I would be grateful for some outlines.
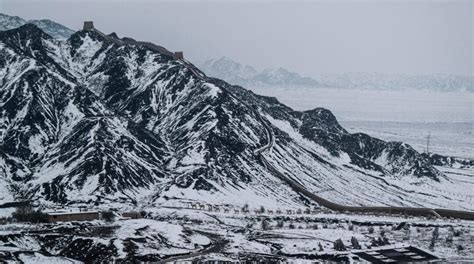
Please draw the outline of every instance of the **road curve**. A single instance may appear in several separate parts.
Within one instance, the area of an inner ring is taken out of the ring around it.
[[[344,212],[367,213],[401,214],[416,216],[449,217],[468,220],[474,220],[474,212],[470,211],[464,211],[444,209],[440,209],[408,207],[360,206],[346,206],[332,202],[324,198],[309,191],[302,185],[290,178],[280,172],[267,161],[263,153],[271,149],[275,141],[273,133],[271,129],[266,122],[261,116],[259,112],[255,109],[255,114],[266,130],[268,137],[268,141],[266,145],[254,151],[254,153],[262,164],[275,176],[286,183],[298,193],[302,194],[316,202],[322,206],[335,211]]]

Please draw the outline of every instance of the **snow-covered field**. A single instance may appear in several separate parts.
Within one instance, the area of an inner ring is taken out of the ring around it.
[[[14,224],[0,225],[0,256],[8,260],[21,260],[27,263],[70,263],[76,260],[87,262],[92,260],[108,262],[114,260],[131,261],[236,260],[296,261],[304,264],[304,258],[334,260],[354,260],[357,252],[387,248],[401,248],[409,246],[415,246],[442,259],[470,261],[474,259],[472,230],[474,226],[472,221],[464,221],[444,219],[430,219],[415,217],[339,214],[328,212],[292,214],[256,213],[252,207],[250,213],[218,212],[181,208],[152,207],[154,208],[141,208],[146,211],[149,218],[132,220],[118,219],[110,223],[101,221],[66,223],[58,223],[51,225],[36,225]],[[333,242],[340,238],[347,249],[336,251]],[[359,242],[359,249],[352,242],[355,238]],[[382,239],[387,242],[383,245],[376,243]],[[437,236],[433,239],[435,231]]]
[[[296,110],[307,110],[322,106],[332,111],[342,125],[352,133],[361,132],[389,141],[400,141],[410,144],[417,150],[422,152],[426,149],[427,137],[431,133],[430,146],[430,152],[446,155],[468,158],[474,158],[474,92],[435,92],[415,90],[391,91],[360,90],[320,88],[289,88],[273,87],[271,88],[251,88],[258,94],[272,96]]]
[[[443,122],[438,122],[432,123],[428,122],[397,122],[375,121],[341,121],[342,126],[352,133],[360,132],[365,133],[378,138],[389,141],[401,141],[409,144],[420,152],[425,152],[427,144],[427,137],[430,133],[429,151],[433,153],[464,158],[474,159],[474,123],[462,122],[453,123]]]
[[[276,97],[282,102],[296,110],[307,110],[319,107],[323,107],[331,110],[340,121],[385,121],[408,122],[468,122],[472,123],[474,119],[473,111],[474,93],[470,92],[435,92],[415,90],[395,91],[360,90],[327,88],[281,88],[277,87],[267,88],[249,88],[258,94]]]

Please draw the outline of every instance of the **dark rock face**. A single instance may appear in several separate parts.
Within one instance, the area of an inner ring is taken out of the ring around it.
[[[331,111],[320,108],[303,112],[294,111],[273,98],[256,95],[245,89],[217,79],[198,77],[189,65],[141,45],[117,45],[94,31],[79,31],[63,42],[53,39],[33,25],[26,25],[17,29],[0,32],[0,63],[2,72],[0,83],[0,168],[1,178],[8,179],[17,195],[59,203],[121,201],[155,199],[176,188],[185,196],[188,191],[203,191],[211,193],[249,188],[264,193],[273,191],[272,186],[282,185],[259,162],[253,150],[273,143],[274,162],[286,166],[295,176],[312,169],[310,165],[323,164],[336,173],[342,166],[332,161],[347,156],[351,159],[344,165],[358,173],[360,169],[386,176],[415,177],[438,180],[443,175],[430,164],[432,160],[418,153],[408,145],[397,142],[387,142],[362,134],[350,134],[338,123]],[[300,153],[309,153],[309,160],[299,160]],[[284,157],[299,167],[291,167],[283,161]]]
[[[423,153],[422,155],[427,159],[429,160],[432,165],[437,166],[461,167],[460,168],[466,167],[470,167],[474,166],[474,160],[465,159],[461,158],[451,157],[442,156],[437,154],[432,153],[430,154]]]

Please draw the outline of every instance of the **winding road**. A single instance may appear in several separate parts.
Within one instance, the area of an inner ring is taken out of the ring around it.
[[[257,119],[258,119],[265,128],[268,139],[267,144],[255,150],[254,153],[262,164],[275,176],[287,184],[295,191],[309,198],[322,206],[335,211],[343,212],[366,213],[379,213],[400,215],[403,214],[415,216],[420,216],[443,217],[470,220],[474,220],[474,212],[470,211],[465,211],[436,208],[437,209],[418,207],[390,207],[383,206],[379,207],[375,206],[347,206],[335,203],[328,200],[307,190],[305,187],[277,170],[265,157],[263,153],[271,150],[275,142],[275,137],[272,130],[268,125],[266,120],[264,120],[256,107],[251,107],[234,95],[237,100],[253,110]],[[199,74],[195,69],[194,65],[188,62],[183,60],[183,64],[187,68],[199,79],[205,81],[208,77],[203,74]]]
[[[289,185],[292,189],[316,202],[322,206],[335,211],[344,212],[367,213],[375,213],[396,214],[398,215],[403,214],[415,216],[433,216],[438,218],[443,217],[449,217],[468,220],[474,220],[474,212],[444,209],[440,209],[408,207],[396,207],[352,206],[347,206],[335,203],[328,200],[307,190],[304,186],[278,171],[265,157],[263,153],[270,150],[273,146],[275,141],[274,135],[271,129],[258,111],[254,108],[256,116],[265,128],[268,139],[268,143],[264,146],[255,150],[254,153],[262,164],[275,176]]]

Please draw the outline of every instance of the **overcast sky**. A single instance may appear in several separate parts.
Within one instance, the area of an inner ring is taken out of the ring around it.
[[[97,28],[106,33],[114,31],[121,36],[129,36],[137,39],[151,41],[164,46],[171,50],[183,50],[186,58],[196,61],[226,56],[242,63],[255,66],[260,69],[267,67],[283,67],[308,75],[348,72],[370,72],[419,74],[444,73],[473,75],[473,6],[472,1],[289,1],[190,1],[81,1],[64,0],[48,1],[0,0],[0,12],[29,19],[49,18],[73,29],[81,29],[83,20],[93,20]]]

